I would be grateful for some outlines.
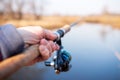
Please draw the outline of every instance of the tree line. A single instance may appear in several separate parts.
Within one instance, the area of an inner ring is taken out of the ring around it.
[[[0,0],[0,15],[5,17],[6,18],[21,19],[23,18],[23,15],[28,13],[34,15],[35,19],[40,19],[40,18],[43,14],[45,2],[45,0]]]

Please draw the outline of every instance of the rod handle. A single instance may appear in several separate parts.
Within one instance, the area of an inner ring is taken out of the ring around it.
[[[61,38],[68,32],[69,32],[71,28],[70,29],[70,25],[66,25],[56,31],[55,33],[57,36],[57,40],[56,38],[57,41]]]

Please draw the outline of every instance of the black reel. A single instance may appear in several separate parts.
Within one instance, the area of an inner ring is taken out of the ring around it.
[[[45,64],[47,66],[53,66],[56,73],[59,74],[60,72],[64,72],[69,71],[69,70],[71,67],[70,62],[72,57],[71,56],[66,50],[64,50],[61,42],[61,38],[60,40],[56,42],[60,47],[60,48],[57,52],[57,56],[54,56],[53,61],[51,62],[46,61]]]

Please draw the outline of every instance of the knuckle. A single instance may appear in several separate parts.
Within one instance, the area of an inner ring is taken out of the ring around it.
[[[49,43],[48,42],[46,39],[42,39],[40,42],[41,45],[45,45]]]

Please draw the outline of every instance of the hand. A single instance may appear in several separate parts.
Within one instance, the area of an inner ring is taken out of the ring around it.
[[[35,63],[38,62],[46,60],[51,56],[54,51],[59,49],[59,46],[52,41],[54,40],[58,37],[50,31],[42,28],[38,26],[29,26],[27,27],[22,27],[17,29],[20,34],[22,37],[24,41],[28,48],[28,45],[39,44],[40,44],[39,48],[40,54],[40,56],[28,64],[30,64],[30,65]]]
[[[29,26],[25,27],[17,28],[18,31],[22,37],[26,45],[38,44],[39,43],[41,39],[45,38],[46,39],[53,40],[57,38],[57,36],[50,31],[42,28],[43,27],[37,26]]]

